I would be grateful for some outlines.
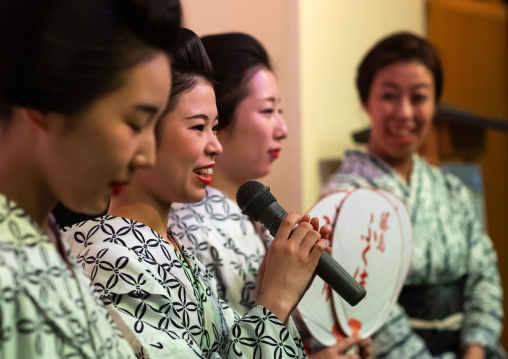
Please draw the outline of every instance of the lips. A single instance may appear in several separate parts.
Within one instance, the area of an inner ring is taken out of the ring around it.
[[[124,187],[125,186],[129,183],[127,182],[111,182],[111,184],[110,184],[113,196],[119,196],[122,191]]]
[[[280,150],[282,149],[279,148],[277,149],[269,150],[269,153],[273,159],[278,159],[280,154]]]
[[[416,130],[412,128],[409,128],[405,126],[393,126],[388,129],[388,134],[395,145],[401,146],[405,146],[411,144],[416,138]]]
[[[210,165],[205,166],[194,170],[193,172],[197,179],[206,185],[208,185],[211,183],[212,179],[211,175],[213,174],[213,170],[214,164],[210,164]]]

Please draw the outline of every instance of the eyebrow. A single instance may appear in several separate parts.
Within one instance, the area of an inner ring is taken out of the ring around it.
[[[150,114],[156,114],[159,110],[159,108],[155,106],[147,104],[137,104],[133,106],[135,107],[134,108],[142,112],[144,112]]]
[[[186,119],[184,120],[198,119],[202,119],[208,121],[210,118],[205,114],[198,114],[191,116],[183,119]],[[212,120],[214,121],[219,119],[219,115],[218,115]]]
[[[388,87],[399,88],[400,86],[396,83],[390,81],[386,81],[382,83],[382,86]],[[430,84],[424,83],[419,83],[415,85],[414,84],[411,88],[413,89],[424,88],[429,88],[431,87]]]
[[[266,98],[262,98],[257,101],[269,101],[275,103],[277,102],[277,99],[274,97],[270,97]]]
[[[209,120],[209,117],[205,114],[197,114],[186,118],[184,118],[185,120],[198,119]]]

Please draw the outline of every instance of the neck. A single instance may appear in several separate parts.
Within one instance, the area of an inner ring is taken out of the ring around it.
[[[373,149],[369,145],[369,152],[381,158],[393,168],[408,184],[410,181],[410,177],[412,169],[413,159],[413,155],[403,158],[399,159],[389,158],[385,156],[380,155],[377,151]]]
[[[411,160],[399,163],[393,164],[391,164],[392,166],[401,177],[402,177],[409,185],[412,168],[412,158]]]
[[[231,177],[218,166],[215,166],[214,171],[212,185],[215,189],[216,188],[222,192],[229,198],[236,203],[236,194],[239,188],[242,184],[244,183],[240,181]]]
[[[38,225],[43,230],[47,233],[47,225],[50,212],[57,202],[45,180],[41,169],[36,157],[35,152],[36,151],[33,137],[22,135],[30,132],[27,128],[23,126],[23,122],[14,120],[7,124],[0,124],[0,192],[10,199],[16,202]]]
[[[167,240],[167,228],[168,220],[171,204],[158,202],[153,198],[144,192],[136,188],[133,183],[124,189],[120,195],[112,198],[108,212],[111,215],[131,219],[144,224],[152,229]]]

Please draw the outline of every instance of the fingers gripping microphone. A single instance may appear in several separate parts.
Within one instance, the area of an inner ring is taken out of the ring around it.
[[[275,236],[282,221],[288,214],[277,202],[275,198],[271,193],[269,188],[256,181],[248,181],[241,186],[237,192],[236,197],[237,202],[242,211],[242,213],[263,224],[270,233]],[[328,253],[323,252],[319,260],[316,270],[316,274],[332,288],[337,293],[352,306],[356,306],[366,294],[365,289],[360,286]]]

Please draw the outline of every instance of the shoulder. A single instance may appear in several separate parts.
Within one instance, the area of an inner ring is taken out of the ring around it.
[[[361,151],[351,150],[347,150],[343,157],[342,163],[338,171],[331,176],[321,190],[321,197],[334,191],[341,190],[350,190],[361,187],[374,188],[379,188],[379,182],[390,176],[391,170],[387,164],[377,157]]]
[[[72,253],[80,263],[84,256],[104,254],[110,249],[114,249],[112,255],[134,255],[140,251],[136,250],[139,246],[146,247],[150,243],[150,248],[158,246],[163,240],[158,234],[149,227],[139,222],[125,218],[106,215],[64,228],[61,232],[62,237],[67,243]]]

